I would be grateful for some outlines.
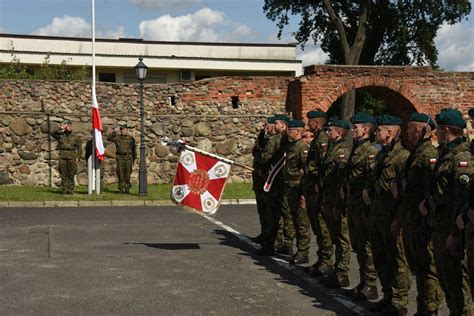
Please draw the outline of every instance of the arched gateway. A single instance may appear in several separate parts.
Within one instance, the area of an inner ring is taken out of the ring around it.
[[[290,82],[287,104],[287,109],[297,117],[304,117],[307,112],[316,108],[327,110],[336,100],[349,91],[362,88],[375,94],[386,103],[390,112],[405,119],[414,111],[423,112],[432,115],[436,114],[443,107],[457,108],[466,114],[469,107],[474,107],[474,72],[449,72],[435,71],[430,67],[382,66],[348,66],[320,65],[306,67],[303,75]]]

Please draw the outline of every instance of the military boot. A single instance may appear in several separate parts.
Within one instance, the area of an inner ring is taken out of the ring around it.
[[[298,252],[293,258],[291,261],[292,264],[301,264],[308,263],[309,261],[308,255],[309,254],[305,253]]]
[[[386,307],[383,311],[383,315],[392,316],[403,316],[407,315],[408,311],[407,308],[399,305],[390,304],[386,306]]]
[[[359,290],[352,295],[352,300],[357,301],[362,301],[373,300],[378,298],[378,294],[377,287],[375,286],[364,286]]]
[[[373,303],[370,304],[368,308],[368,310],[372,312],[377,313],[383,312],[388,305],[391,305],[390,300],[389,298],[383,297],[380,301]]]
[[[333,267],[332,266],[322,262],[317,263],[310,267],[308,271],[311,277],[327,277],[331,275],[334,271]]]
[[[348,287],[350,284],[349,279],[347,275],[333,275],[331,276],[323,279],[322,282],[325,287],[331,289],[339,288],[344,287]]]
[[[283,246],[282,247],[277,249],[277,252],[280,254],[285,255],[291,257],[293,256],[293,246],[292,242],[284,242]]]

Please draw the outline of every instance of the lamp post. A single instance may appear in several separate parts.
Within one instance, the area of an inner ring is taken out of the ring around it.
[[[147,196],[147,172],[145,150],[144,123],[144,106],[143,97],[144,87],[143,82],[146,78],[147,71],[148,67],[142,62],[143,58],[139,56],[139,62],[134,68],[136,72],[136,76],[140,83],[140,115],[141,125],[140,132],[141,136],[140,149],[139,177],[139,196]]]

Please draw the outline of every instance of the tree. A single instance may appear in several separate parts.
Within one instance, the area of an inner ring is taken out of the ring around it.
[[[320,43],[321,47],[329,56],[329,63],[351,65],[419,65],[428,64],[437,68],[437,50],[434,43],[434,39],[438,30],[443,23],[454,24],[460,21],[470,13],[471,5],[469,0],[432,0],[428,1],[418,0],[360,0],[356,1],[336,0],[265,0],[263,9],[269,19],[276,21],[279,30],[278,37],[281,38],[282,31],[288,25],[291,16],[300,17],[299,28],[293,35],[302,48],[311,39],[316,43]],[[347,118],[354,112],[355,93],[347,93],[342,110],[343,117]]]

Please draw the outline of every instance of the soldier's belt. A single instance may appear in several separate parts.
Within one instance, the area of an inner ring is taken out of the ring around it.
[[[128,156],[126,155],[130,156],[133,154],[131,153],[126,153],[128,152],[122,153],[123,152],[118,152],[115,154],[122,156]]]

